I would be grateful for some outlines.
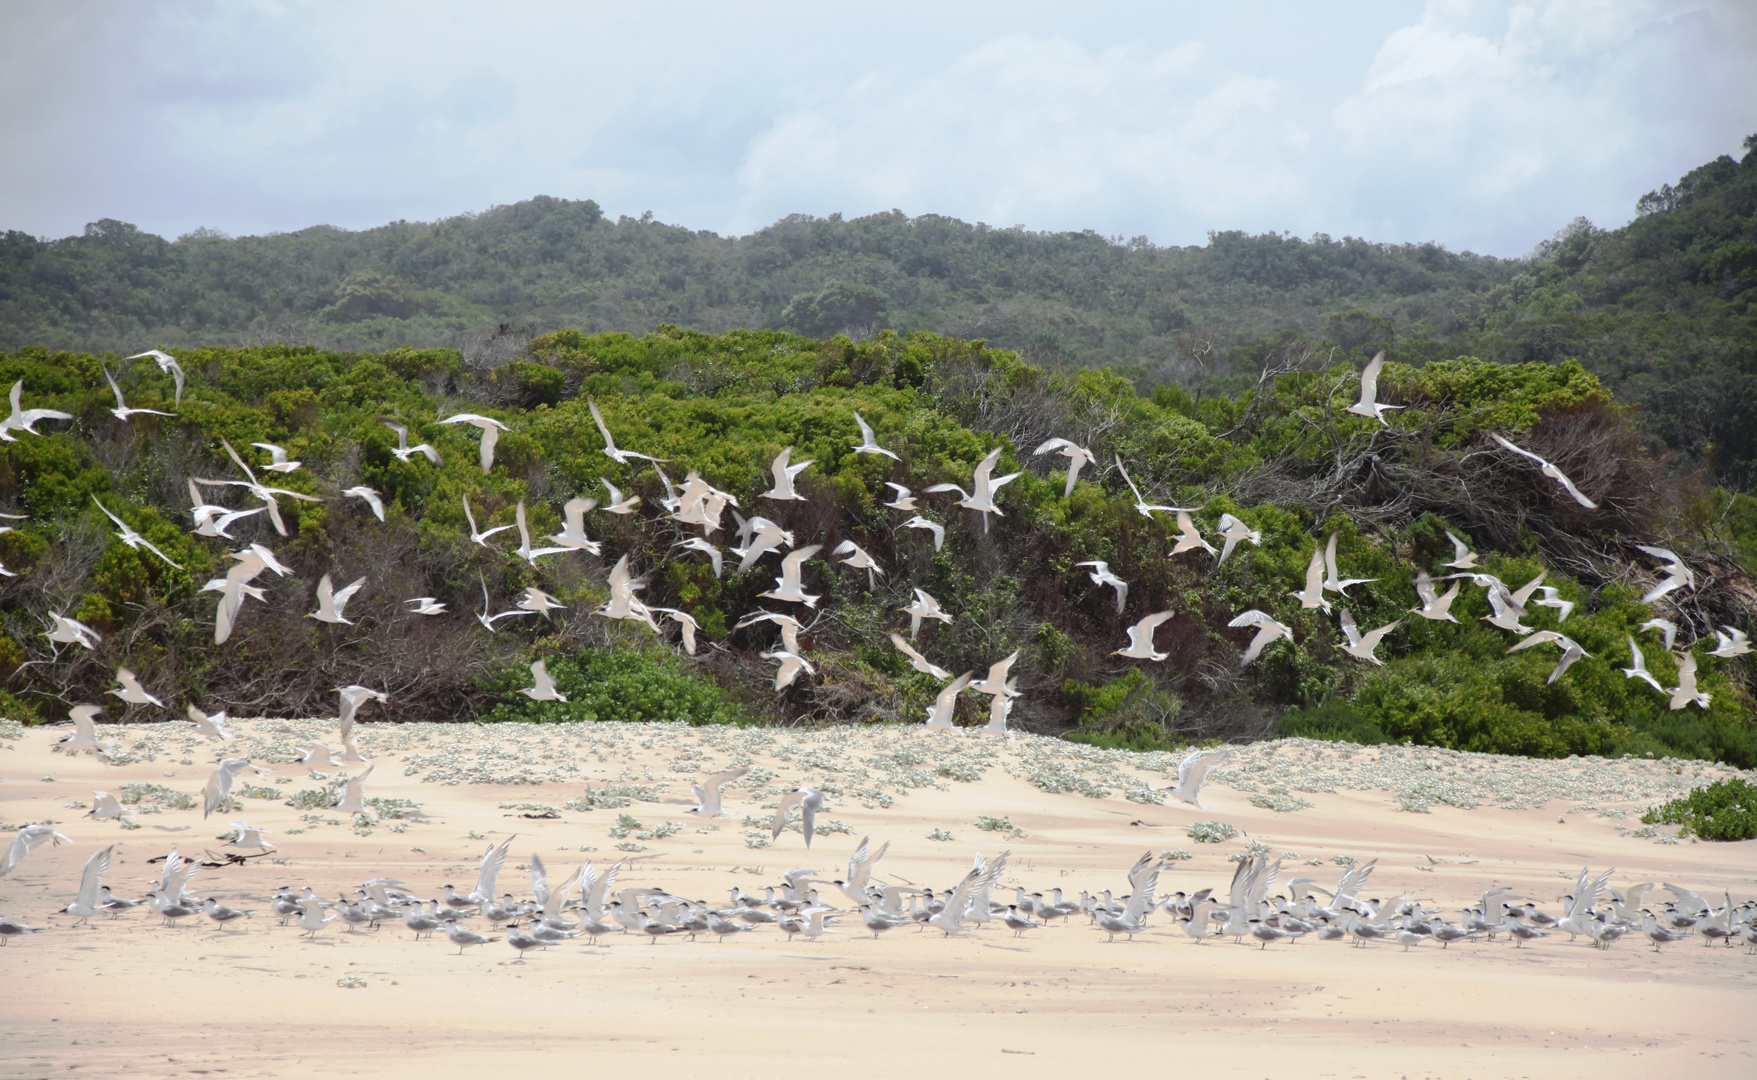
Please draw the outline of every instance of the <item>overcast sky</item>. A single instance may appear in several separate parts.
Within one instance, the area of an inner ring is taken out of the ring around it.
[[[172,237],[202,225],[237,234],[434,219],[542,195],[597,199],[608,211],[742,235],[789,213],[858,215],[892,208],[1044,230],[1089,229],[1165,244],[1201,243],[1210,229],[1345,234],[1518,256],[1579,214],[1607,227],[1627,221],[1637,197],[1757,133],[1757,4],[1746,0],[1610,0],[1176,4],[888,3],[304,3],[287,0],[190,0],[172,3],[9,0],[0,18],[0,226],[58,238],[108,216]]]

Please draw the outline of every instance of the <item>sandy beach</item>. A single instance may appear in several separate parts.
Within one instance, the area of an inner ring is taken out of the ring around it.
[[[982,855],[1012,854],[1000,891],[1127,891],[1126,868],[1144,853],[1183,853],[1160,875],[1160,892],[1224,889],[1248,844],[1283,858],[1282,882],[1301,874],[1332,888],[1348,861],[1379,860],[1364,897],[1412,896],[1452,917],[1491,887],[1505,885],[1555,911],[1582,867],[1616,870],[1612,885],[1669,881],[1717,900],[1757,897],[1757,844],[1671,843],[1636,820],[1647,805],[1733,771],[1679,761],[1538,760],[1290,741],[1247,746],[1210,774],[1200,808],[1154,801],[1175,773],[1175,755],[1110,752],[1024,735],[1006,741],[901,728],[819,731],[599,724],[535,727],[360,724],[359,748],[376,763],[366,795],[390,800],[376,822],[286,803],[326,785],[289,762],[315,739],[339,748],[332,721],[238,721],[224,751],[275,771],[240,783],[238,809],[202,820],[199,795],[222,750],[182,722],[98,729],[118,744],[111,760],[53,749],[68,728],[6,729],[0,739],[0,823],[52,822],[74,842],[40,848],[0,884],[0,914],[45,930],[0,949],[8,990],[0,1018],[0,1076],[424,1076],[468,1070],[641,1069],[771,1078],[778,1070],[958,1070],[983,1075],[1146,1068],[1219,1076],[1474,1077],[1752,1076],[1757,1070],[1749,1008],[1757,998],[1757,956],[1688,938],[1657,953],[1634,934],[1606,953],[1560,932],[1519,949],[1503,937],[1405,949],[1394,944],[1193,942],[1162,912],[1133,941],[1113,941],[1081,916],[1017,937],[996,921],[962,938],[901,928],[873,941],[852,917],[819,942],[791,941],[772,927],[718,941],[618,936],[559,944],[520,963],[503,941],[460,952],[443,938],[417,943],[401,924],[349,934],[338,921],[309,941],[274,917],[266,898],[284,883],[332,898],[375,876],[401,879],[420,897],[471,884],[484,846],[517,834],[499,888],[527,897],[532,853],[559,877],[589,858],[600,871],[622,859],[622,882],[717,901],[810,866],[835,879],[861,837],[891,843],[879,879],[947,889]],[[222,931],[200,916],[168,930],[144,910],[77,928],[62,914],[93,851],[117,844],[108,882],[123,896],[143,895],[167,851],[220,854],[232,820],[263,829],[276,852],[200,872],[190,892],[256,911],[243,930]],[[795,827],[770,844],[767,823],[779,794],[805,782],[830,796],[810,852]],[[739,764],[753,770],[726,790],[727,817],[693,816],[690,781]],[[134,826],[83,817],[96,789],[120,794],[135,783]],[[1198,821],[1232,826],[1232,839],[1201,844],[1188,831]]]

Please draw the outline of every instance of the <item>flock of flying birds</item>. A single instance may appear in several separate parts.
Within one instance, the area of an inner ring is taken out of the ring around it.
[[[1160,864],[1147,855],[1129,869],[1125,896],[1017,892],[1011,904],[995,897],[1008,855],[977,865],[945,892],[883,882],[873,874],[886,849],[860,844],[841,879],[823,883],[799,869],[759,897],[733,889],[728,904],[691,901],[654,888],[617,888],[621,864],[599,875],[589,863],[553,887],[540,857],[531,856],[532,901],[493,892],[512,839],[485,852],[475,888],[421,901],[400,882],[379,878],[334,901],[284,887],[269,901],[275,915],[314,936],[339,917],[351,932],[399,918],[418,938],[442,930],[461,949],[501,939],[466,928],[464,918],[483,918],[520,954],[584,935],[592,941],[612,932],[730,936],[773,924],[788,935],[816,939],[855,914],[874,936],[911,924],[953,935],[997,920],[1017,935],[1082,914],[1112,939],[1142,933],[1159,910],[1195,942],[1223,936],[1267,944],[1306,936],[1415,945],[1506,933],[1520,945],[1559,929],[1606,947],[1633,928],[1658,946],[1697,931],[1709,943],[1740,938],[1757,950],[1756,903],[1714,905],[1694,893],[1667,884],[1674,898],[1658,913],[1639,905],[1650,884],[1620,892],[1583,871],[1559,918],[1505,889],[1491,889],[1454,924],[1406,895],[1390,904],[1358,896],[1374,865],[1351,867],[1333,891],[1298,877],[1272,897],[1281,863],[1259,856],[1241,861],[1224,903],[1210,891],[1156,896]],[[822,550],[762,516],[742,517],[737,499],[691,472],[675,487],[653,457],[618,448],[594,401],[588,403],[610,458],[621,464],[642,459],[659,471],[669,517],[704,530],[678,546],[708,557],[718,577],[729,552],[746,571],[772,551],[782,569],[766,598],[814,609],[820,597],[805,591],[801,567]],[[1515,590],[1481,569],[1465,542],[1453,535],[1452,586],[1442,594],[1425,571],[1415,580],[1422,618],[1457,622],[1448,610],[1466,580],[1489,591],[1490,623],[1523,636],[1512,650],[1553,642],[1563,651],[1551,681],[1585,653],[1566,636],[1521,625],[1529,605],[1555,608],[1561,624],[1573,606],[1539,578]],[[118,897],[102,884],[113,844],[88,860],[77,897],[62,910],[82,921],[144,905],[170,923],[201,913],[222,928],[248,920],[252,913],[184,895],[199,865],[171,852],[158,885],[142,900]],[[952,621],[935,598],[916,587],[909,636],[889,635],[916,670],[947,681],[927,715],[927,727],[950,729],[957,695],[967,688],[992,697],[988,732],[1003,733],[1017,690],[1010,655],[977,680],[973,670],[954,677],[915,648],[924,620]],[[284,536],[277,499],[318,497],[267,485],[228,442],[224,449],[244,479],[190,479],[196,535],[229,540],[232,523],[263,511]],[[564,506],[565,528],[534,547],[521,500],[513,525],[479,529],[466,498],[463,508],[476,544],[516,527],[524,560],[602,549],[585,531],[589,511],[634,514],[643,501],[604,481],[609,502],[577,497]],[[367,686],[339,687],[340,752],[317,742],[295,763],[312,771],[366,767],[339,789],[333,809],[364,814],[372,763],[360,754],[351,731],[360,706],[388,696]],[[220,594],[214,641],[228,639],[248,599],[266,599],[254,580],[264,572],[291,573],[264,544],[230,553],[236,565],[204,588]],[[1174,514],[1179,530],[1172,557],[1200,547],[1222,565],[1241,541],[1260,545],[1261,535],[1228,513],[1219,520],[1219,551],[1193,526],[1190,509],[1148,504],[1118,458],[1116,464],[1143,516]],[[643,605],[625,554],[609,573],[610,598],[595,614],[643,623],[658,634],[660,615],[678,624],[685,649],[694,654],[698,627],[686,612]],[[1309,564],[1304,588],[1293,592],[1304,608],[1333,609],[1328,596],[1369,580],[1341,577],[1334,534]],[[771,621],[779,631],[777,691],[815,669],[798,644],[802,624],[793,615],[765,610],[747,615],[738,626]],[[927,487],[922,495],[956,492],[958,505],[987,516],[1003,514],[995,494],[1020,473],[994,477],[998,448],[975,468],[969,491],[954,483]],[[1680,685],[1667,691],[1649,675],[1632,636],[1630,677],[1642,678],[1670,697],[1672,709],[1708,702],[1694,687],[1694,659],[1687,650],[1679,658]],[[780,799],[772,829],[776,838],[797,809],[809,849],[824,793],[801,786]],[[204,789],[204,818],[223,806],[239,776],[266,771],[245,759],[224,757]],[[112,752],[94,725],[100,707],[84,703],[71,708],[74,732],[59,744],[64,751]],[[1196,751],[1183,760],[1171,796],[1196,805],[1202,777],[1226,755]],[[22,382],[11,389],[12,414],[0,423],[0,440],[10,441],[65,412],[22,408]],[[1161,662],[1152,635],[1174,613],[1164,610],[1135,623],[1119,656]],[[325,574],[310,618],[339,624],[364,578],[337,590]],[[802,501],[795,480],[813,461],[792,462],[790,447],[774,460],[768,500]],[[560,608],[558,599],[532,586],[513,610],[494,612],[484,583],[483,625]],[[1350,655],[1374,663],[1376,646],[1403,620],[1362,633],[1345,607],[1339,615]],[[3,877],[37,847],[67,839],[46,824],[21,828],[0,867]],[[946,527],[921,515],[915,491],[893,481],[889,509],[914,515],[902,527],[926,530],[942,546]],[[1094,454],[1067,439],[1050,439],[1032,452],[1068,458],[1066,496]],[[463,412],[440,421],[478,427],[481,468],[490,471],[501,421]],[[1291,629],[1254,609],[1229,624],[1258,627],[1244,663]],[[1650,603],[1695,580],[1684,562],[1665,548],[1643,548],[1668,563],[1668,577],[1643,598]],[[723,788],[743,773],[732,769],[695,786],[698,815],[720,816]],[[98,632],[53,612],[50,641],[93,648]],[[1374,402],[1381,355],[1362,374],[1362,400],[1348,411],[1383,421],[1389,406]],[[119,668],[114,696],[131,705],[165,707],[129,670]],[[242,511],[203,501],[202,487],[237,487],[262,504]],[[831,553],[873,582],[885,569],[849,540]],[[540,660],[524,693],[536,701],[566,701]],[[1129,587],[1102,562],[1086,562],[1093,584],[1114,589],[1120,613]],[[187,715],[207,738],[226,740],[225,713],[209,715],[190,703]],[[176,564],[100,502],[125,544]],[[1555,466],[1497,436],[1503,446],[1534,461],[1584,506],[1594,507]],[[441,461],[431,445],[409,445],[407,428],[386,418],[398,438],[397,457]],[[262,471],[287,474],[302,466],[278,445],[256,443],[271,459]],[[89,816],[105,821],[132,812],[107,792],[97,792]],[[231,846],[273,851],[260,830],[235,821]],[[895,458],[857,413],[858,452]],[[1735,657],[1751,650],[1744,635],[1728,627],[1713,655]],[[711,542],[730,509],[740,543],[723,551]],[[379,492],[357,486],[342,492],[384,518]],[[184,375],[173,357],[156,350],[145,354],[175,377],[179,405]],[[443,615],[447,605],[430,596],[406,601],[419,616]],[[0,919],[0,940],[38,932],[14,920]],[[1641,627],[1662,632],[1669,651],[1678,627],[1659,617]],[[111,377],[119,419],[154,410],[131,409]],[[833,886],[843,899],[826,903],[816,885]]]
[[[742,516],[739,501],[691,471],[677,487],[660,467],[665,460],[618,447],[594,400],[587,400],[607,457],[621,465],[642,461],[655,468],[667,494],[659,501],[671,520],[703,530],[675,546],[707,557],[719,577],[729,553],[742,573],[773,552],[781,571],[765,598],[814,610],[820,597],[805,590],[803,566],[823,550],[821,543],[798,546],[794,532],[761,515]],[[1552,643],[1561,652],[1550,682],[1588,653],[1559,629],[1536,630],[1522,623],[1531,605],[1555,609],[1559,628],[1574,605],[1544,583],[1547,571],[1515,590],[1478,565],[1478,557],[1463,540],[1449,533],[1456,550],[1446,568],[1458,571],[1435,579],[1423,570],[1413,581],[1422,604],[1410,612],[1424,619],[1458,622],[1449,609],[1464,581],[1485,589],[1493,612],[1483,620],[1520,636],[1509,652]],[[958,696],[967,689],[990,696],[989,721],[980,731],[1003,734],[1018,691],[1011,669],[1019,652],[992,664],[982,679],[973,670],[954,677],[915,647],[924,621],[952,622],[953,615],[919,586],[902,612],[910,617],[909,637],[893,631],[888,637],[915,670],[946,682],[926,716],[927,727],[949,729]],[[221,443],[242,478],[189,478],[195,535],[229,540],[232,523],[265,512],[278,535],[288,535],[277,500],[322,501],[316,496],[266,484],[230,443]],[[516,528],[520,543],[511,553],[528,561],[602,549],[587,533],[588,513],[635,514],[644,501],[601,479],[609,498],[576,497],[565,503],[563,530],[533,543],[522,498],[513,524],[481,529],[465,496],[463,506],[472,541],[488,548],[493,535]],[[990,515],[1003,515],[996,494],[1021,474],[993,475],[1002,451],[996,447],[974,468],[970,489],[944,482],[917,492],[894,481],[886,508],[911,515],[900,527],[928,531],[937,551],[945,541],[946,526],[922,515],[919,497],[956,493],[956,505],[981,513],[985,532]],[[218,593],[213,641],[228,641],[248,599],[267,600],[256,580],[267,571],[283,577],[292,572],[264,543],[252,543],[228,554],[234,562],[224,577],[207,581],[202,589]],[[1229,513],[1219,519],[1217,550],[1192,522],[1193,509],[1147,503],[1119,457],[1115,462],[1141,516],[1174,515],[1178,531],[1171,557],[1201,549],[1223,565],[1242,541],[1259,546],[1263,535]],[[637,596],[647,582],[632,573],[625,554],[608,573],[609,600],[594,611],[605,618],[640,621],[658,635],[662,618],[676,624],[684,650],[695,655],[700,627],[685,610],[645,605]],[[768,621],[779,630],[779,647],[759,655],[776,663],[776,692],[817,671],[799,643],[804,626],[795,614],[759,609],[737,623],[738,629]],[[1302,588],[1291,592],[1304,609],[1332,610],[1330,592],[1346,598],[1350,587],[1373,580],[1342,577],[1333,533],[1325,547],[1314,550]],[[1648,672],[1641,649],[1630,635],[1631,666],[1622,670],[1668,697],[1670,708],[1708,707],[1709,695],[1696,689],[1696,658],[1688,648],[1677,655],[1678,684],[1665,688]],[[492,633],[500,621],[563,609],[559,599],[532,585],[510,609],[496,612],[484,578],[478,621]],[[1344,653],[1378,665],[1377,647],[1404,619],[1362,632],[1348,608],[1338,605]],[[367,582],[363,576],[338,589],[326,573],[318,583],[312,620],[347,625],[346,606]],[[1175,611],[1151,612],[1127,629],[1128,644],[1113,655],[1152,663],[1168,658],[1153,645],[1155,632]],[[1238,615],[1227,625],[1257,630],[1242,658],[1249,665],[1275,639],[1292,636],[1291,627],[1254,608]],[[795,483],[813,461],[792,462],[788,446],[772,462],[773,486],[761,496],[778,502],[805,501]],[[73,418],[59,410],[22,408],[22,380],[11,389],[12,414],[0,423],[0,440],[12,440],[41,421]],[[1666,577],[1642,598],[1647,604],[1695,583],[1693,571],[1669,548],[1640,548],[1665,563]],[[460,413],[437,421],[477,427],[481,469],[490,472],[503,422],[481,414]],[[1037,445],[1032,456],[1055,453],[1068,459],[1064,497],[1071,495],[1079,472],[1096,460],[1092,451],[1062,437]],[[1382,352],[1361,374],[1361,398],[1347,411],[1385,423],[1385,412],[1401,407],[1376,402]],[[98,632],[61,612],[49,612],[49,641],[94,648]],[[1496,434],[1501,447],[1531,460],[1584,508],[1597,508],[1555,465]],[[844,565],[867,574],[870,586],[886,570],[852,539],[830,552]],[[178,565],[94,496],[124,544]],[[1102,561],[1082,562],[1095,586],[1114,589],[1117,612],[1125,607],[1129,586]],[[129,705],[163,705],[124,667],[111,693]],[[566,701],[540,659],[532,664],[533,685],[520,691],[536,701]],[[384,417],[398,440],[395,457],[442,462],[433,445],[410,445],[406,426]],[[1752,651],[1744,632],[1725,626],[1711,655],[1728,659]],[[239,510],[207,501],[203,489],[237,488],[261,505]],[[853,452],[899,459],[854,412],[860,438]],[[261,472],[287,474],[302,467],[276,444],[252,443],[271,458]],[[341,491],[383,522],[384,502],[376,490],[359,485]],[[128,359],[150,358],[174,377],[178,405],[185,378],[174,357],[155,349]],[[444,616],[448,605],[431,596],[406,600],[411,615]],[[120,421],[138,414],[175,415],[130,407],[106,370]],[[737,545],[723,549],[712,542],[729,510],[736,523]],[[1661,632],[1666,650],[1674,648],[1677,624],[1656,616],[1640,629]],[[1443,594],[1435,581],[1454,582]]]
[[[271,914],[313,939],[339,918],[350,934],[399,921],[419,940],[442,930],[459,951],[502,940],[519,955],[584,937],[594,946],[608,935],[713,937],[718,941],[771,926],[788,939],[817,940],[855,919],[874,939],[902,926],[960,936],[998,922],[1016,937],[1082,916],[1112,941],[1154,931],[1152,917],[1163,912],[1170,932],[1202,944],[1212,939],[1253,940],[1260,948],[1309,936],[1359,945],[1385,941],[1408,948],[1505,934],[1518,946],[1562,931],[1606,950],[1631,931],[1655,947],[1699,935],[1706,946],[1742,942],[1757,953],[1757,902],[1733,903],[1728,893],[1719,906],[1695,892],[1667,883],[1671,901],[1642,907],[1653,882],[1614,889],[1609,870],[1595,877],[1583,869],[1557,916],[1506,886],[1490,888],[1454,922],[1406,893],[1389,902],[1361,896],[1377,861],[1349,866],[1333,890],[1308,877],[1294,877],[1276,894],[1282,860],[1259,855],[1240,860],[1225,898],[1206,888],[1191,894],[1157,892],[1163,864],[1147,852],[1126,873],[1126,894],[1082,892],[1076,902],[1055,886],[1046,894],[1016,886],[1010,899],[999,883],[1010,858],[1005,851],[991,862],[977,854],[971,869],[948,890],[883,880],[875,872],[889,845],[872,850],[864,838],[849,858],[843,877],[824,881],[815,868],[793,869],[758,895],[733,886],[725,903],[691,900],[659,887],[618,887],[624,868],[620,862],[600,874],[589,861],[554,885],[540,854],[529,856],[530,899],[495,891],[515,836],[486,846],[475,883],[467,894],[446,883],[440,895],[423,901],[400,880],[377,877],[330,901],[309,888],[280,887],[268,901]],[[102,883],[115,847],[111,844],[88,859],[76,898],[58,912],[76,917],[75,927],[101,914],[116,918],[142,906],[170,925],[203,914],[220,930],[243,929],[256,912],[186,895],[201,864],[169,853],[157,885],[141,898],[120,897]],[[13,847],[58,843],[62,836],[46,826],[30,826]],[[0,940],[42,932],[14,919],[0,918]]]

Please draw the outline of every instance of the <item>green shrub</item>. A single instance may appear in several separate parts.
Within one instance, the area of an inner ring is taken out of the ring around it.
[[[1737,778],[1729,778],[1701,787],[1644,814],[1640,821],[1649,824],[1682,825],[1681,835],[1693,835],[1711,841],[1736,841],[1757,838],[1757,787]]]
[[[1630,732],[1612,739],[1611,754],[1656,757],[1680,757],[1722,762],[1743,769],[1757,768],[1757,728],[1748,720],[1735,716],[1701,715],[1692,708],[1687,712],[1662,712],[1652,719],[1632,722]]]
[[[516,692],[532,682],[528,663],[511,666],[486,688],[504,695],[501,703],[486,713],[487,722],[593,722],[601,720],[631,722],[685,722],[692,725],[748,723],[743,711],[725,701],[718,687],[686,672],[678,661],[625,650],[585,649],[548,660],[547,669],[568,702],[535,702]]]
[[[1382,728],[1376,723],[1368,719],[1350,701],[1331,699],[1313,707],[1290,709],[1277,720],[1276,733],[1282,737],[1316,739],[1374,745],[1389,741]]]
[[[1171,734],[1168,726],[1182,712],[1182,702],[1176,695],[1159,690],[1140,670],[1133,670],[1100,687],[1070,679],[1063,683],[1062,695],[1080,710],[1076,720],[1080,728],[1064,736],[1067,740],[1109,749],[1127,749],[1141,752],[1175,749],[1185,742]]]
[[[0,690],[0,716],[16,721],[26,726],[33,726],[43,723],[44,719],[34,707],[4,690]]]
[[[1354,703],[1364,719],[1377,725],[1389,739],[1462,750],[1540,757],[1606,753],[1613,733],[1612,725],[1583,717],[1573,680],[1545,683],[1546,674],[1516,656],[1483,663],[1454,653],[1413,657],[1394,662],[1364,678]]]

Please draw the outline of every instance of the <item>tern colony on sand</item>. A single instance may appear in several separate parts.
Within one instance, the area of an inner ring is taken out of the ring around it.
[[[780,574],[764,598],[814,608],[822,596],[806,590],[805,568],[823,549],[823,544],[798,544],[794,533],[759,515],[740,515],[738,500],[690,472],[680,490],[660,471],[671,518],[704,531],[678,541],[678,547],[707,556],[717,577],[723,573],[723,549],[711,541],[728,509],[739,524],[741,573],[772,551],[781,559]],[[1509,652],[1553,642],[1561,652],[1551,681],[1588,653],[1566,635],[1526,625],[1531,606],[1555,609],[1559,625],[1574,606],[1539,579],[1515,590],[1481,568],[1465,540],[1449,533],[1456,551],[1446,567],[1460,572],[1436,579],[1421,569],[1413,582],[1423,603],[1411,613],[1430,620],[1457,622],[1449,609],[1463,581],[1439,593],[1435,582],[1458,578],[1486,590],[1493,614],[1484,621],[1522,637]],[[1347,655],[1379,665],[1378,646],[1403,625],[1403,619],[1362,632],[1346,608],[1337,611],[1330,598],[1373,579],[1344,577],[1337,556],[1337,533],[1310,556],[1304,587],[1291,592],[1303,608],[1337,613]],[[588,536],[587,514],[600,507],[594,498],[573,498],[564,506],[565,525],[548,546],[534,546],[522,499],[513,523],[481,529],[466,496],[462,503],[472,542],[485,546],[498,533],[516,528],[520,540],[514,554],[528,563],[602,547]],[[1224,565],[1241,542],[1259,546],[1263,534],[1229,512],[1219,518],[1219,550],[1200,532],[1190,509],[1148,502],[1118,456],[1115,466],[1143,516],[1172,515],[1178,529],[1172,557],[1202,550]],[[196,500],[197,534],[220,538],[239,516],[267,511],[280,535],[288,533],[279,513],[279,498],[321,501],[319,496],[263,484],[228,441],[221,444],[245,479],[191,480],[192,494],[197,485],[240,487],[262,504],[242,512]],[[290,575],[272,551],[258,542],[229,555],[236,562],[224,578],[207,581],[204,589],[222,594],[215,618],[215,644],[228,642],[247,600],[266,600],[264,589],[251,583],[265,570]],[[661,615],[677,626],[686,653],[696,654],[700,626],[682,610],[650,608],[636,597],[646,580],[633,574],[624,555],[609,574],[611,600],[595,611],[604,618],[637,620],[659,634]],[[1021,473],[994,476],[1002,451],[996,446],[974,468],[970,490],[952,483],[930,485],[924,494],[955,493],[958,505],[980,513],[986,532],[991,516],[1003,514],[997,494]],[[1147,614],[1128,627],[1129,643],[1113,655],[1152,664],[1174,655],[1154,646],[1155,631],[1178,616],[1174,610]],[[761,654],[777,663],[775,686],[779,692],[817,669],[799,642],[796,622],[780,647]],[[317,586],[317,608],[308,617],[335,625],[351,625],[344,607],[369,581],[364,576],[337,590],[327,574]],[[761,497],[786,502],[806,501],[797,483],[814,461],[793,462],[789,446],[772,461],[773,484]],[[944,544],[947,527],[922,515],[913,489],[899,482],[885,481],[896,496],[885,506],[912,515],[898,527],[930,531],[936,551]],[[1241,658],[1248,665],[1276,638],[1294,636],[1291,628],[1260,611],[1246,611],[1228,625],[1258,629]],[[502,619],[547,613],[561,605],[534,588],[514,609],[495,612],[483,577],[483,605],[476,618],[491,633]],[[1078,475],[1097,460],[1092,450],[1066,438],[1041,441],[1033,455],[1058,454],[1068,461],[1063,497],[1071,497]],[[1666,577],[1643,597],[1649,604],[1695,584],[1694,573],[1667,548],[1644,546],[1640,550],[1664,561]],[[439,424],[467,424],[480,430],[480,467],[489,473],[504,422],[481,414],[461,413],[438,420]],[[1673,708],[1708,705],[1708,696],[1695,689],[1695,660],[1687,649],[1678,659],[1679,685],[1659,688]],[[1386,425],[1395,406],[1377,401],[1382,354],[1361,375],[1361,400],[1348,410]],[[915,600],[902,610],[910,616],[910,642],[919,640],[924,619],[951,622],[955,615],[924,589],[914,587]],[[887,569],[858,543],[845,539],[830,554],[875,586]],[[45,420],[71,418],[52,410],[25,410],[21,383],[13,388],[14,407],[0,434],[10,440]],[[594,398],[588,400],[607,458],[620,464],[645,461],[657,468],[665,460],[619,447]],[[1587,509],[1596,507],[1556,465],[1496,434],[1500,446],[1531,461]],[[1117,613],[1126,610],[1130,586],[1101,560],[1079,562],[1095,586],[1113,590]],[[98,633],[60,613],[51,613],[50,641],[94,647]],[[396,457],[439,462],[439,453],[429,444],[409,445],[408,426],[389,416],[380,421],[397,436]],[[902,463],[899,455],[883,446],[865,418],[850,414],[859,437],[850,449]],[[175,565],[161,550],[99,501],[124,543]],[[1751,651],[1742,630],[1724,626],[1710,655],[1728,659]],[[303,467],[282,445],[252,443],[272,458],[264,470],[287,475]],[[609,501],[601,512],[633,515],[643,502],[602,479]],[[912,645],[905,651],[912,668],[947,681],[952,674]],[[363,500],[377,520],[384,520],[385,504],[375,489],[355,485],[338,494]],[[410,615],[444,616],[448,607],[432,596],[409,598]],[[147,689],[124,682],[123,702],[163,706]],[[528,692],[537,700],[565,702],[559,689],[540,680]],[[126,409],[119,385],[106,371],[124,421],[141,411]],[[156,351],[145,355],[181,376],[173,358]],[[1647,672],[1631,641],[1632,678]],[[1004,730],[993,709],[986,731]],[[1669,652],[1676,624],[1655,619],[1666,627]]]
[[[554,882],[540,853],[529,856],[529,899],[496,890],[516,835],[483,850],[472,890],[462,894],[449,883],[425,899],[395,878],[375,877],[326,901],[311,888],[282,887],[265,900],[268,913],[313,939],[339,919],[351,935],[401,921],[416,943],[442,929],[459,951],[504,940],[518,957],[585,937],[588,948],[615,934],[713,940],[760,932],[813,941],[836,934],[880,936],[902,926],[945,937],[998,932],[1018,936],[1081,919],[1107,943],[1153,935],[1200,945],[1225,940],[1261,948],[1306,939],[1402,949],[1463,944],[1519,948],[1566,933],[1570,942],[1608,951],[1626,935],[1654,948],[1700,936],[1705,947],[1742,945],[1757,954],[1757,900],[1713,899],[1669,882],[1656,885],[1670,896],[1656,903],[1654,881],[1613,887],[1614,871],[1581,870],[1553,913],[1509,886],[1490,887],[1451,914],[1406,890],[1388,900],[1366,895],[1377,861],[1349,865],[1332,888],[1308,876],[1284,876],[1284,859],[1247,853],[1224,886],[1163,893],[1159,879],[1176,865],[1146,852],[1121,874],[1121,891],[1083,889],[1075,900],[1060,883],[1044,892],[1000,885],[1011,855],[975,856],[971,869],[947,889],[884,877],[878,868],[889,847],[860,840],[839,876],[822,878],[814,867],[789,871],[758,894],[730,885],[725,901],[684,898],[664,888],[624,884],[633,871],[621,861],[600,872],[589,860]],[[117,896],[103,881],[115,852],[113,843],[88,857],[74,898],[55,913],[74,916],[73,928],[147,908],[167,926],[204,913],[217,933],[247,933],[257,911],[187,896],[201,865],[170,851],[156,886],[140,899]],[[803,814],[807,845],[824,793],[803,786],[785,795],[776,812],[775,836],[795,807]],[[1196,752],[1182,762],[1175,796],[1193,803],[1206,769],[1229,755]],[[721,789],[749,771],[741,768],[714,775],[695,787],[699,814],[721,816]],[[11,870],[32,847],[65,838],[35,825],[20,833],[4,867]],[[0,942],[43,931],[10,917],[0,920]],[[241,845],[273,850],[254,830],[234,822]],[[464,924],[480,918],[485,934]]]

